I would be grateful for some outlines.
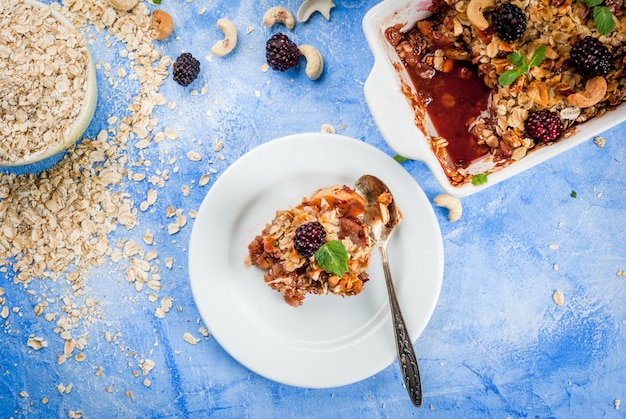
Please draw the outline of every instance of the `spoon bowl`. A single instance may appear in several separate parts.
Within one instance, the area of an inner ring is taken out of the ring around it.
[[[422,403],[422,389],[418,363],[411,340],[406,327],[396,295],[390,271],[387,252],[387,244],[390,237],[402,218],[402,214],[395,201],[388,187],[378,178],[372,175],[363,175],[355,182],[355,191],[365,199],[365,211],[363,221],[370,226],[370,237],[380,252],[387,288],[391,312],[399,364],[408,393],[413,404],[418,408]]]

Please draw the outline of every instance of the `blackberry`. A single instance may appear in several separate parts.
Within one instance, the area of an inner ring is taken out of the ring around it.
[[[524,12],[516,5],[509,3],[503,3],[494,10],[491,17],[494,32],[498,35],[499,38],[505,41],[512,41],[521,38],[525,32],[527,20]]]
[[[588,36],[579,41],[571,48],[570,55],[570,61],[576,72],[585,77],[605,76],[611,69],[612,54],[604,44],[595,38]]]
[[[294,248],[299,255],[305,258],[308,258],[314,255],[317,250],[325,243],[326,237],[326,233],[323,226],[319,222],[315,221],[316,222],[310,222],[300,225],[296,230],[294,240]]]
[[[189,53],[182,53],[175,61],[173,64],[173,79],[179,84],[183,86],[187,86],[197,78],[200,70],[200,62]]]
[[[300,55],[297,45],[290,40],[287,36],[279,32],[266,41],[266,58],[267,62],[272,69],[279,71],[284,71],[297,65]]]
[[[544,143],[554,141],[560,137],[563,129],[563,124],[557,113],[547,110],[540,110],[531,112],[525,122],[525,127],[529,136]]]

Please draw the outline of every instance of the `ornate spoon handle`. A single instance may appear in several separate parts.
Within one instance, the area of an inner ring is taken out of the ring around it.
[[[422,403],[422,392],[421,379],[417,360],[412,343],[405,324],[396,296],[390,272],[386,248],[386,244],[379,247],[388,293],[395,336],[398,359],[405,384],[411,400],[416,407],[420,407]]]

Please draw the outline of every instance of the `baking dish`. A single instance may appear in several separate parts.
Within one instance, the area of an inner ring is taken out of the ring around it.
[[[395,152],[406,158],[424,162],[445,192],[458,197],[468,196],[500,182],[566,151],[621,123],[626,120],[626,102],[610,112],[577,125],[574,135],[550,145],[533,150],[521,159],[503,167],[496,166],[490,158],[482,158],[473,162],[467,169],[470,173],[489,173],[487,182],[477,185],[467,182],[460,185],[453,185],[430,145],[429,139],[437,134],[426,114],[421,129],[416,122],[414,106],[408,97],[416,93],[410,78],[392,45],[385,38],[385,30],[391,26],[400,25],[403,31],[409,30],[419,20],[429,17],[428,9],[433,0],[385,0],[368,11],[363,20],[363,30],[374,57],[374,65],[364,85],[364,94],[371,113],[384,139]]]

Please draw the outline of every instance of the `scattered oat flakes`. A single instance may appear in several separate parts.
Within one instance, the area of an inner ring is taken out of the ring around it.
[[[142,371],[144,376],[148,375],[149,372],[155,368],[155,362],[149,359],[145,359],[140,365],[140,367]]]
[[[35,350],[39,350],[43,348],[48,347],[48,342],[43,339],[43,338],[32,335],[28,338],[27,345],[28,346]]]
[[[553,295],[553,300],[556,305],[561,306],[564,304],[564,295],[560,290],[556,290]]]
[[[615,410],[619,410],[620,409],[621,401],[620,399],[615,399],[614,402]]]
[[[598,136],[594,138],[594,142],[598,147],[603,148],[605,145],[606,141],[603,137],[599,136]]]
[[[18,396],[21,398],[28,398],[29,396],[29,395],[26,391],[22,391],[18,393]]]
[[[148,230],[144,233],[143,237],[143,241],[147,244],[151,245],[154,241],[154,237],[151,231],[149,230]]]
[[[166,127],[164,131],[165,136],[167,139],[174,140],[178,138],[178,133],[174,130],[168,127]]]
[[[183,334],[183,340],[184,340],[188,343],[195,345],[199,342],[193,335],[187,332]]]
[[[188,160],[193,161],[198,161],[202,160],[202,155],[194,151],[189,151],[187,154],[187,156]]]
[[[321,132],[327,134],[336,134],[336,130],[334,126],[330,124],[326,123],[324,124],[323,124],[321,128]]]
[[[203,174],[200,179],[198,183],[199,186],[204,186],[208,184],[210,180],[210,175],[208,174]]]
[[[557,245],[559,244],[550,244],[548,247],[552,250],[557,250],[559,246]]]
[[[619,270],[616,275],[622,277],[626,277],[626,271],[624,270]]]
[[[174,223],[169,223],[168,226],[168,234],[172,235],[177,233],[180,231],[180,227],[178,224]]]

